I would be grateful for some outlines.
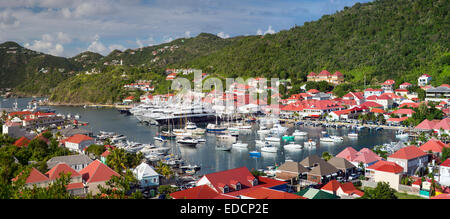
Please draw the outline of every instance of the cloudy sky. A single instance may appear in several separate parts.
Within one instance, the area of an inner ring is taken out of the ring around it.
[[[81,52],[88,50],[106,55],[114,49],[123,50],[129,48],[137,48],[159,44],[183,37],[194,37],[200,33],[205,32],[215,34],[223,38],[233,37],[240,35],[251,35],[273,33],[291,28],[295,25],[301,25],[306,21],[316,20],[326,14],[331,14],[347,6],[351,6],[358,2],[366,2],[370,0],[0,0],[0,42],[14,41],[30,49],[59,56],[71,57]]]

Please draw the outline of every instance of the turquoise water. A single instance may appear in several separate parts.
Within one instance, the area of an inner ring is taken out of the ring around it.
[[[249,144],[249,149],[236,149],[234,148],[230,151],[218,151],[215,149],[216,145],[215,135],[211,134],[205,134],[206,143],[200,144],[195,148],[179,146],[173,141],[168,143],[168,146],[172,147],[172,153],[177,154],[181,154],[182,158],[189,164],[196,164],[201,166],[201,170],[197,174],[205,174],[245,166],[250,169],[254,168],[259,169],[283,163],[287,159],[298,161],[302,160],[309,155],[316,154],[320,156],[326,151],[335,155],[347,147],[350,146],[358,150],[365,147],[370,148],[374,146],[395,141],[395,132],[391,130],[385,130],[377,132],[366,130],[360,131],[358,139],[350,139],[345,136],[351,131],[345,128],[340,129],[316,127],[308,127],[298,126],[289,128],[288,134],[292,134],[295,128],[308,132],[308,137],[316,141],[318,147],[310,149],[305,148],[294,152],[284,150],[281,143],[277,154],[263,153],[260,158],[253,158],[249,156],[249,152],[256,149],[254,140],[259,138],[256,133],[257,127],[256,125],[253,132],[248,132],[239,136],[239,140]],[[80,115],[80,121],[90,123],[85,128],[91,130],[95,135],[100,131],[106,131],[126,135],[130,141],[134,141],[144,143],[153,143],[153,138],[158,130],[157,126],[147,126],[139,124],[137,119],[132,116],[126,116],[120,113],[115,109],[105,108],[97,109],[78,107],[49,107],[56,110],[56,113],[76,115]],[[339,143],[320,143],[319,140],[322,130],[326,130],[329,135],[333,135],[344,136],[344,141]],[[1,102],[0,108],[11,107],[15,99],[10,99]],[[29,98],[18,99],[19,108],[24,108],[31,99]],[[296,143],[303,144],[303,140],[300,140]]]

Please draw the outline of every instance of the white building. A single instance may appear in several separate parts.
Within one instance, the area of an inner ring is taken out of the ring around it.
[[[418,85],[420,86],[424,86],[431,82],[432,78],[431,76],[427,74],[424,74],[418,78]]]
[[[88,136],[80,134],[77,134],[75,135],[64,140],[63,139],[66,148],[67,148],[70,150],[78,152],[82,152],[84,149],[85,148],[95,143],[94,139]]]
[[[446,186],[450,186],[450,159],[445,160],[440,166],[439,171],[439,184]]]

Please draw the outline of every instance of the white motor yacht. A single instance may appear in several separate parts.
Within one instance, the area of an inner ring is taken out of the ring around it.
[[[244,143],[240,141],[237,142],[233,144],[232,143],[232,147],[237,148],[247,148],[248,146],[248,144],[246,143]]]
[[[272,145],[266,145],[261,148],[261,152],[273,153],[277,153],[278,149],[279,148]]]
[[[193,137],[185,137],[179,140],[177,140],[177,143],[182,145],[194,147],[198,144],[198,141],[197,140],[192,138]]]
[[[280,142],[280,138],[278,137],[268,136],[270,137],[266,137],[265,140],[271,142]]]
[[[297,144],[293,142],[290,143],[286,145],[284,145],[284,149],[291,150],[298,150],[303,148],[303,146],[299,144]]]
[[[299,130],[295,130],[293,134],[291,134],[295,137],[305,137],[309,134],[306,132],[304,132]]]

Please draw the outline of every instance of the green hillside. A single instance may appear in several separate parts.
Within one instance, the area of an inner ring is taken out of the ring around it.
[[[276,34],[257,37],[247,37],[232,45],[210,55],[195,59],[182,64],[198,68],[209,69],[219,74],[235,77],[240,76],[260,76],[298,79],[299,83],[306,80],[306,76],[310,71],[319,72],[323,69],[327,69],[331,72],[340,71],[351,81],[357,84],[363,84],[363,73],[366,74],[367,82],[373,84],[391,78],[401,81],[408,81],[415,82],[420,75],[424,73],[431,74],[436,84],[450,81],[449,63],[450,23],[450,0],[380,0],[369,3],[355,5],[332,15],[326,15],[317,21],[307,23]]]
[[[193,38],[182,38],[160,45],[122,51],[117,50],[104,57],[99,54],[86,52],[69,59],[40,54],[23,48],[20,54],[7,54],[7,49],[0,45],[0,76],[6,79],[1,82],[0,86],[17,86],[17,90],[30,94],[52,94],[52,100],[63,102],[112,102],[120,100],[121,95],[127,94],[121,88],[123,80],[118,81],[111,80],[95,89],[96,80],[106,80],[101,74],[112,76],[120,72],[113,72],[121,68],[127,72],[137,72],[144,77],[157,77],[157,90],[166,91],[168,86],[164,79],[163,69],[181,67],[202,69],[206,72],[224,77],[249,77],[264,76],[268,78],[276,77],[293,80],[294,89],[290,92],[295,92],[300,85],[306,81],[306,76],[310,71],[319,72],[326,68],[329,72],[341,71],[345,76],[348,85],[338,87],[339,93],[363,88],[365,77],[367,84],[375,85],[387,79],[395,79],[399,84],[406,81],[414,84],[422,73],[433,75],[432,85],[450,83],[450,15],[450,0],[378,0],[373,2],[354,5],[332,15],[325,15],[321,19],[274,34],[261,36],[245,36],[223,39],[211,34],[203,33]],[[100,71],[100,75],[88,75],[73,77],[77,73],[93,69]],[[44,74],[37,72],[44,67],[49,67],[50,73]],[[58,68],[65,68],[64,73],[58,72]],[[118,66],[122,60],[124,66]],[[6,45],[10,47],[19,45]]]

